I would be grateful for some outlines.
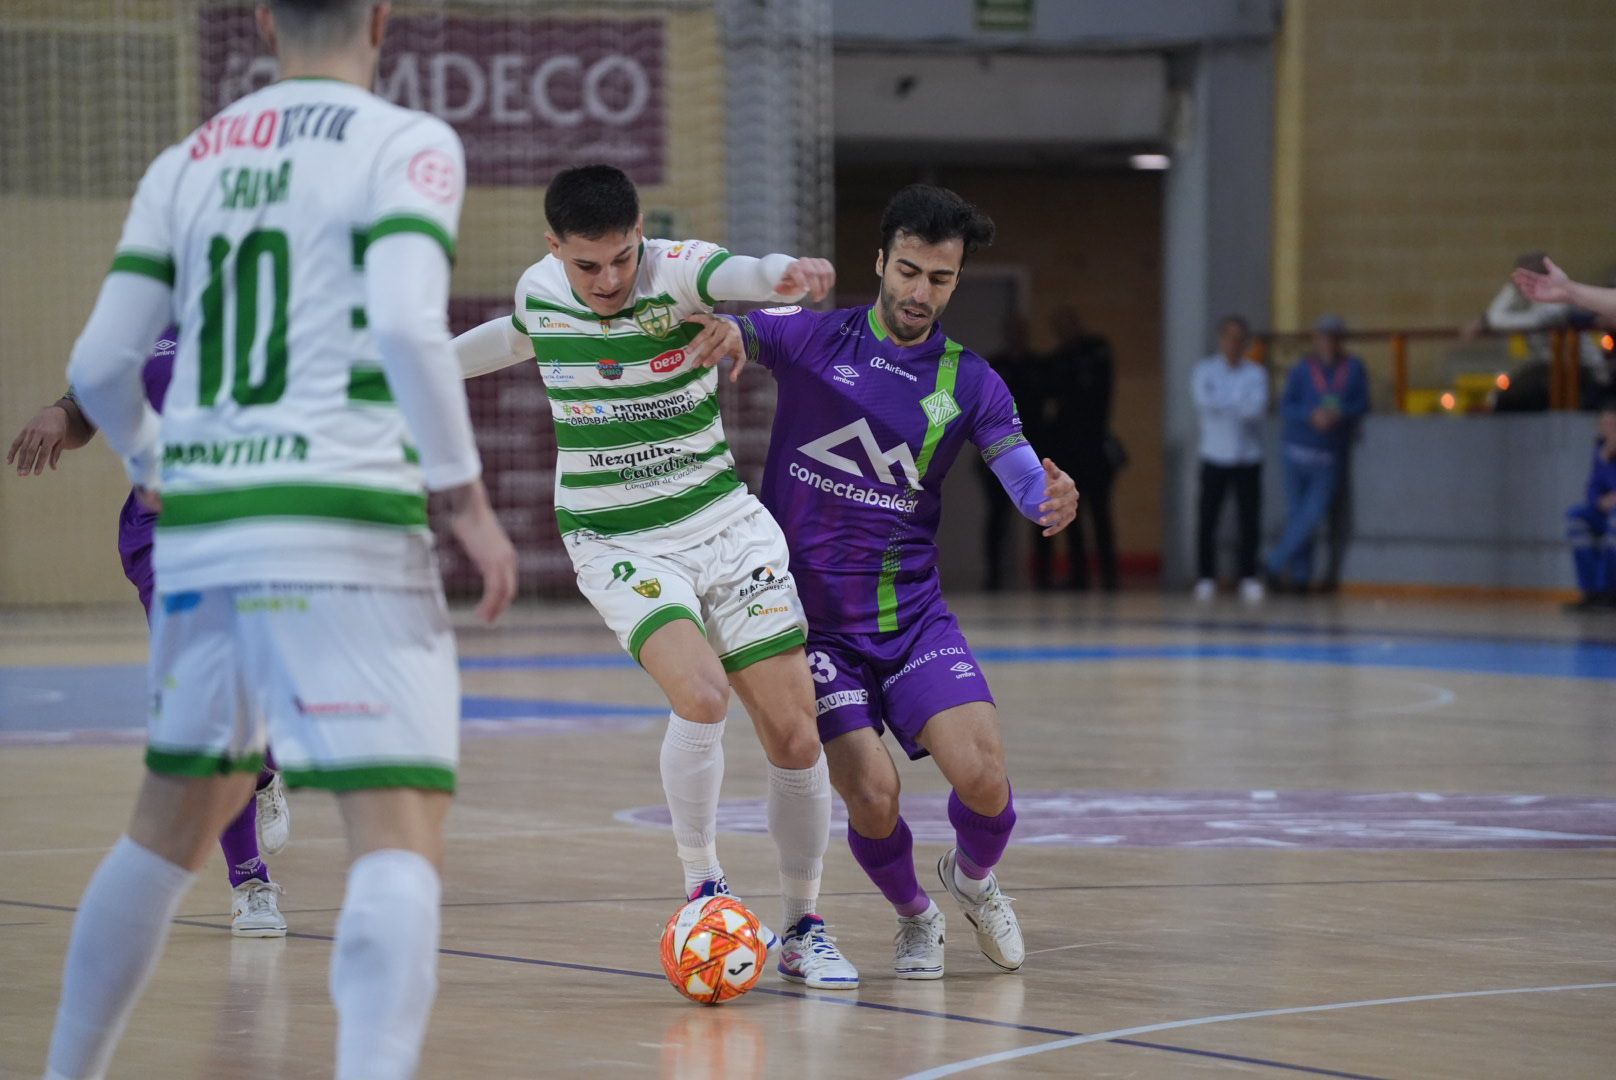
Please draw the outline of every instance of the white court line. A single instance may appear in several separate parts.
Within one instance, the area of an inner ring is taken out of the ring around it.
[[[1506,995],[1591,990],[1616,989],[1616,982],[1595,983],[1455,992],[1355,1001],[1227,1014],[1146,1025],[1072,1037],[974,1058],[908,1075],[902,1080],[931,1080],[1047,1052],[1098,1042],[1104,1042],[1169,1030],[1261,1018],[1388,1005],[1406,1004],[1433,1001]]]
[[[1408,680],[1386,680],[1431,692],[1433,696],[1426,700],[1404,705],[1389,706],[1351,711],[1351,715],[1363,716],[1376,715],[1421,713],[1446,707],[1456,701],[1457,695],[1453,690],[1439,685]]]
[[[1080,943],[1029,951],[1024,954],[1029,956],[1069,950],[1097,947],[1116,944],[1116,942],[1104,941],[1105,942]]]

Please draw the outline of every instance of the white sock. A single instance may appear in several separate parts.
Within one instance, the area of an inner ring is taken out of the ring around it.
[[[955,885],[962,893],[973,900],[980,901],[986,898],[990,891],[993,880],[992,874],[985,878],[980,879],[974,878],[965,873],[956,858],[953,875]]]
[[[807,769],[791,770],[768,765],[767,821],[779,852],[780,874],[785,925],[780,932],[788,933],[802,917],[816,910],[825,853],[828,847],[831,811],[831,790],[825,756],[822,752],[817,762]]]
[[[134,1005],[158,962],[180,901],[195,881],[196,876],[125,837],[121,837],[93,874],[79,906],[67,952],[61,996],[48,1059],[50,1073],[68,1080],[101,1080]]]
[[[726,721],[710,724],[693,723],[671,712],[660,755],[661,776],[678,852],[682,864],[687,895],[703,882],[723,877],[716,851],[717,810],[724,769],[723,735]]]
[[[399,1080],[414,1075],[435,994],[440,918],[441,885],[436,869],[423,855],[400,849],[384,849],[361,856],[350,868],[343,908],[337,924],[330,973],[330,992],[338,1014],[336,1079]]]

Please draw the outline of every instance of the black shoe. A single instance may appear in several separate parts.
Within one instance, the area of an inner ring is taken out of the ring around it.
[[[1611,601],[1605,596],[1594,594],[1586,594],[1577,601],[1563,605],[1563,610],[1570,613],[1582,613],[1596,611],[1612,607]]]

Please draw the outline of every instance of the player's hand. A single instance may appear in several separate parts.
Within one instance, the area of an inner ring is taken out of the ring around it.
[[[516,554],[511,541],[498,521],[489,501],[485,487],[480,479],[445,492],[451,508],[451,530],[483,579],[484,591],[476,610],[478,617],[491,626],[509,606],[517,592]]]
[[[1616,509],[1616,492],[1608,492],[1599,498],[1597,504],[1600,510],[1604,513],[1608,514]]]
[[[1079,494],[1074,481],[1049,458],[1044,458],[1042,462],[1046,475],[1046,485],[1045,500],[1040,506],[1039,524],[1045,526],[1042,533],[1044,537],[1054,536],[1070,525],[1076,516],[1079,500]]]
[[[1523,268],[1515,269],[1511,276],[1513,282],[1528,299],[1538,303],[1572,303],[1571,281],[1566,273],[1545,256],[1544,263],[1547,272],[1539,273]]]
[[[731,382],[736,382],[747,361],[743,339],[737,323],[734,319],[714,314],[698,313],[686,317],[685,322],[704,327],[685,349],[687,356],[696,367],[714,367],[727,357],[733,361],[729,377]]]
[[[18,476],[41,475],[47,463],[52,470],[56,470],[69,433],[68,415],[60,405],[52,404],[40,410],[20,431],[10,446],[6,460],[7,465],[15,463]]]
[[[777,295],[786,298],[806,297],[816,302],[825,299],[835,282],[835,270],[828,260],[813,258],[800,258],[790,265],[775,288]]]
[[[160,493],[157,489],[148,487],[135,487],[135,494],[138,501],[151,512],[160,513],[162,509],[162,502]]]

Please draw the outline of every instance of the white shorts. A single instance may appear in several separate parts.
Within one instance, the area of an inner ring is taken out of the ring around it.
[[[152,695],[147,766],[154,772],[188,777],[260,769],[267,741],[287,784],[341,790],[402,787],[454,791],[456,777],[460,689],[455,644],[442,592],[336,585],[264,584],[161,594],[154,605],[150,665]]]
[[[637,663],[644,643],[658,628],[686,618],[702,629],[727,672],[732,672],[806,644],[806,621],[789,568],[789,552],[782,532],[768,510],[759,503],[752,511],[730,522],[715,534],[680,551],[646,554],[628,541],[573,534],[566,539],[580,588]]]

